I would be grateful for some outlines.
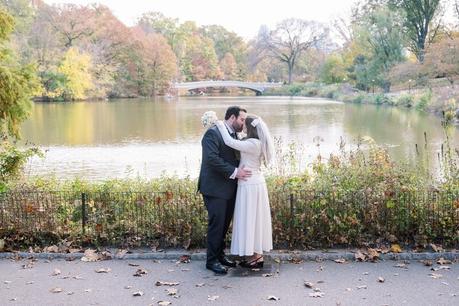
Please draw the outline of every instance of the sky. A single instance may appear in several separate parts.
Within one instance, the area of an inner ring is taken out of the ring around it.
[[[328,23],[337,17],[349,15],[351,7],[358,0],[240,0],[149,0],[44,0],[47,4],[60,3],[88,4],[93,3],[100,3],[109,7],[115,15],[128,26],[132,26],[143,13],[151,11],[158,11],[168,17],[179,18],[180,22],[189,20],[194,21],[199,25],[205,25],[216,24],[221,25],[246,39],[253,38],[261,25],[266,25],[271,28],[284,19],[292,17]]]

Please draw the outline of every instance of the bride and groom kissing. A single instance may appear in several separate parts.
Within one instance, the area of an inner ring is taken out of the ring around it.
[[[202,148],[202,161],[198,184],[198,189],[202,195],[208,214],[207,249],[206,268],[218,274],[227,274],[227,267],[235,267],[236,263],[228,258],[224,252],[226,247],[225,238],[230,224],[233,219],[231,246],[230,250],[231,254],[240,256],[245,258],[239,263],[242,267],[251,268],[258,268],[263,266],[263,253],[272,250],[272,239],[271,216],[267,189],[264,176],[260,169],[263,164],[267,165],[272,162],[274,155],[274,147],[273,140],[265,123],[259,116],[248,115],[246,110],[238,106],[231,106],[226,111],[224,121],[217,121],[205,132],[201,142]],[[247,136],[243,139],[239,140],[236,133],[244,131]]]

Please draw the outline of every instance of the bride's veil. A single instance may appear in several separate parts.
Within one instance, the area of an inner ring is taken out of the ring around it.
[[[262,156],[264,160],[265,166],[271,165],[274,160],[275,150],[274,143],[273,139],[265,122],[259,117],[250,122],[252,126],[256,127],[258,136],[261,143]]]

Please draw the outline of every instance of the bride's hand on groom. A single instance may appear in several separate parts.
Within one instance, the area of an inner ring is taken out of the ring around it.
[[[237,169],[236,179],[244,180],[244,181],[248,179],[252,174],[251,170],[246,169],[244,168],[246,167],[242,166]]]

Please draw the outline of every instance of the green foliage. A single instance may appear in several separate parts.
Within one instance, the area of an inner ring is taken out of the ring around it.
[[[428,109],[429,105],[432,103],[433,95],[431,90],[429,89],[427,92],[421,95],[417,104],[416,105],[416,109],[424,111]]]
[[[35,66],[29,65],[21,65],[18,60],[7,47],[8,35],[13,28],[13,20],[8,14],[0,10],[0,132],[3,139],[9,136],[20,138],[19,130],[21,122],[28,117],[31,106],[31,97],[38,92],[38,81],[36,77]]]
[[[326,60],[322,68],[320,73],[320,77],[321,81],[327,84],[340,83],[346,79],[347,73],[342,57],[337,54],[331,54]]]
[[[14,28],[14,21],[13,17],[3,10],[2,10],[0,6],[0,42],[7,40]]]
[[[448,168],[448,174],[438,181],[433,181],[431,174],[422,167],[414,168],[393,162],[386,150],[373,144],[369,137],[363,137],[360,146],[347,152],[342,144],[340,153],[329,157],[326,161],[319,155],[308,172],[300,172],[297,167],[299,147],[292,143],[278,157],[281,168],[271,169],[267,178],[272,213],[273,235],[275,248],[329,247],[339,245],[361,246],[396,239],[400,242],[413,243],[435,242],[440,238],[445,245],[454,245],[459,242],[456,232],[459,220],[451,218],[459,191],[459,173],[456,158],[446,152],[442,158],[444,167]],[[68,237],[88,243],[130,246],[142,245],[200,247],[205,245],[207,218],[201,196],[196,193],[196,180],[187,178],[162,177],[150,180],[113,180],[102,182],[89,182],[80,180],[62,181],[49,178],[42,178],[8,185],[10,192],[33,192],[22,209],[37,218],[34,224],[38,228],[30,228],[30,220],[16,219],[17,230],[27,230],[33,236],[35,230],[42,233],[48,230],[58,237]],[[86,194],[87,224],[85,237],[81,235],[81,192]],[[11,200],[4,208],[5,217],[17,212],[17,207],[10,206]],[[58,197],[52,192],[62,190]],[[435,225],[431,219],[432,215],[436,216]],[[55,217],[50,219],[44,215]]]
[[[6,142],[4,142],[0,147],[0,192],[3,192],[7,190],[7,183],[20,177],[22,169],[24,165],[30,157],[36,156],[42,156],[42,152],[37,148],[35,147],[23,150],[19,149],[15,146]]]

